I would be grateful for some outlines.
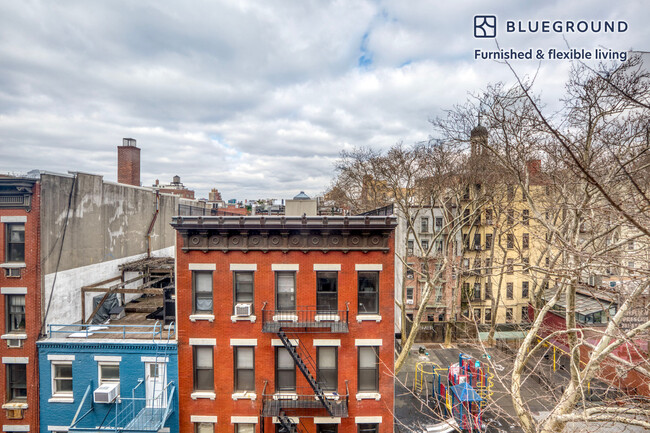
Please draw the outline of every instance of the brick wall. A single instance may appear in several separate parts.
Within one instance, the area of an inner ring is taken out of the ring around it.
[[[118,182],[121,183],[128,184],[136,186],[140,186],[140,148],[133,146],[118,146]]]

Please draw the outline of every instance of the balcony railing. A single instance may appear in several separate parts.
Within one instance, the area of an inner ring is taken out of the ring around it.
[[[292,329],[292,332],[300,332],[299,329],[304,329],[304,332],[320,332],[343,333],[349,332],[348,322],[349,318],[349,308],[346,302],[346,310],[332,310],[327,308],[312,306],[300,307],[300,309],[286,310],[276,310],[267,308],[267,303],[264,303],[262,310],[262,331],[267,332],[276,333],[282,329]]]
[[[134,324],[124,325],[109,325],[77,324],[49,324],[47,328],[49,337],[54,338],[58,336],[70,338],[100,338],[127,339],[134,338],[159,340],[173,338],[174,334],[174,328],[173,324],[165,331],[164,327],[159,321],[152,325],[138,325]]]
[[[281,411],[288,416],[311,417],[348,417],[348,405],[349,395],[348,384],[346,380],[345,390],[345,394],[339,394],[333,391],[325,393],[331,404],[332,415],[330,415],[311,388],[298,388],[293,392],[284,391],[279,393],[267,394],[267,383],[265,382],[262,398],[262,417],[269,417],[278,416]]]

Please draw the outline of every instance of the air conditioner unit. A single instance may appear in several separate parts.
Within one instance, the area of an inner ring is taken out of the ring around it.
[[[9,419],[14,420],[23,419],[23,409],[7,409],[6,412],[6,418]]]
[[[94,391],[93,395],[95,403],[110,403],[114,401],[118,397],[119,393],[119,383],[107,383],[100,386]]]
[[[239,317],[245,316],[249,316],[251,315],[252,305],[248,303],[243,303],[241,304],[236,304],[235,307],[235,316],[241,316]]]
[[[18,339],[7,339],[7,347],[10,348],[17,348],[22,347],[22,341],[24,340]]]
[[[413,304],[414,302],[414,300],[412,299],[407,299],[406,302],[408,304]]]

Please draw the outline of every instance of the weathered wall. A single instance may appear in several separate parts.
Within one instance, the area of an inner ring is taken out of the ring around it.
[[[43,313],[47,307],[55,275],[56,280],[50,308],[46,319],[47,323],[70,323],[81,319],[80,288],[84,285],[92,284],[119,274],[117,266],[122,263],[143,258],[147,252],[146,234],[152,220],[156,206],[155,193],[147,189],[128,185],[104,182],[101,176],[78,173],[74,189],[74,175],[42,174],[41,241],[41,254],[43,266]],[[158,255],[173,256],[175,233],[169,224],[177,209],[178,197],[159,195],[159,212],[151,235],[151,251]],[[61,258],[57,268],[61,240],[70,201],[70,209]]]

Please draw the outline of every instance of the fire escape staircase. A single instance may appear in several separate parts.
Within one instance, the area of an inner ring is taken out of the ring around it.
[[[310,371],[309,366],[315,371],[315,364],[309,353],[305,350],[299,349],[291,344],[290,340],[284,330],[280,329],[277,334],[279,337],[282,343],[294,360],[295,363],[310,385],[319,401],[326,410],[330,416],[335,416],[332,402],[328,400],[322,388]]]

